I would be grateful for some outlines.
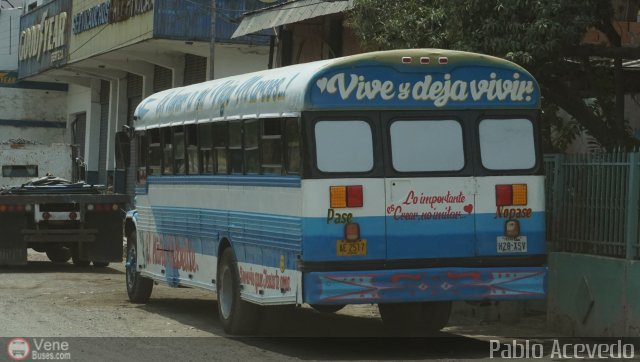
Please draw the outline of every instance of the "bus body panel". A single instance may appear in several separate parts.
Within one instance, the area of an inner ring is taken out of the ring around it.
[[[237,180],[227,179],[224,185],[220,179],[204,178],[185,185],[178,180],[165,177],[148,177],[148,192],[136,195],[137,211],[138,249],[145,266],[140,270],[142,274],[172,286],[197,286],[215,291],[218,249],[222,240],[229,241],[238,262],[242,286],[242,298],[262,304],[296,303],[299,298],[299,273],[296,269],[296,260],[301,251],[302,229],[300,187],[295,187],[300,182],[285,181],[263,176],[262,183],[270,186],[257,186],[257,180],[250,184],[242,184]],[[152,205],[149,200],[163,200]],[[283,182],[289,183],[286,187],[281,186]]]

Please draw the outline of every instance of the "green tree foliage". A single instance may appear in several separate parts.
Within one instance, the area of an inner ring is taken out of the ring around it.
[[[615,117],[613,98],[613,74],[610,61],[588,56],[578,56],[576,51],[588,28],[593,27],[607,34],[613,45],[620,45],[620,38],[611,25],[613,9],[609,0],[426,0],[355,0],[355,5],[349,16],[349,22],[365,49],[372,50],[428,47],[463,50],[495,55],[515,62],[523,66],[537,78],[542,88],[545,127],[556,129],[556,134],[564,137],[556,147],[564,145],[584,129],[606,148],[633,143],[624,121]],[[564,129],[553,110],[561,108],[578,121]],[[584,102],[583,98],[598,98],[595,102]]]

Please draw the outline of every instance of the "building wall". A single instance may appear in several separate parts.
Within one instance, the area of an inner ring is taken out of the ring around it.
[[[23,139],[39,143],[46,144],[63,142],[65,138],[66,102],[66,92],[62,91],[17,88],[1,87],[0,92],[0,135],[0,142],[12,139]]]
[[[268,56],[269,52],[268,47],[260,46],[238,46],[221,44],[216,46],[215,64],[214,73],[216,79],[219,78],[267,69],[268,65]]]
[[[335,15],[311,19],[304,22],[289,25],[288,28],[292,33],[292,63],[295,64],[303,63],[335,57],[344,56],[362,53],[362,50],[356,37],[351,29],[343,25],[341,33],[332,33],[336,28],[336,23],[343,23],[341,15]],[[341,37],[339,41],[333,38],[337,36]]]
[[[18,70],[18,54],[19,40],[20,18],[22,14],[22,9],[3,9],[0,13],[0,70]]]

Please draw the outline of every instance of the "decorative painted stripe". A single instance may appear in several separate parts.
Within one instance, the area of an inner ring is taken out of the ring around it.
[[[378,270],[343,272],[313,272],[304,274],[304,302],[312,304],[354,304],[461,300],[528,300],[545,298],[547,267],[531,267],[513,268],[505,267],[503,268],[450,268]]]
[[[244,186],[260,186],[283,187],[292,187],[297,188],[301,187],[301,178],[298,176],[278,176],[256,175],[185,175],[168,176],[149,176],[147,180],[147,185],[221,185]]]
[[[64,122],[47,121],[35,120],[26,120],[4,119],[0,119],[0,126],[26,127],[51,128],[59,128],[63,129],[66,128],[66,123]]]

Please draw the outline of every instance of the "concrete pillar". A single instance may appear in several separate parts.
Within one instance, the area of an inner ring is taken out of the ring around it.
[[[98,183],[98,172],[100,137],[100,112],[101,108],[99,96],[100,86],[100,79],[92,79],[91,84],[91,101],[86,114],[85,154],[85,161],[87,165],[87,172],[86,179],[88,183]]]

